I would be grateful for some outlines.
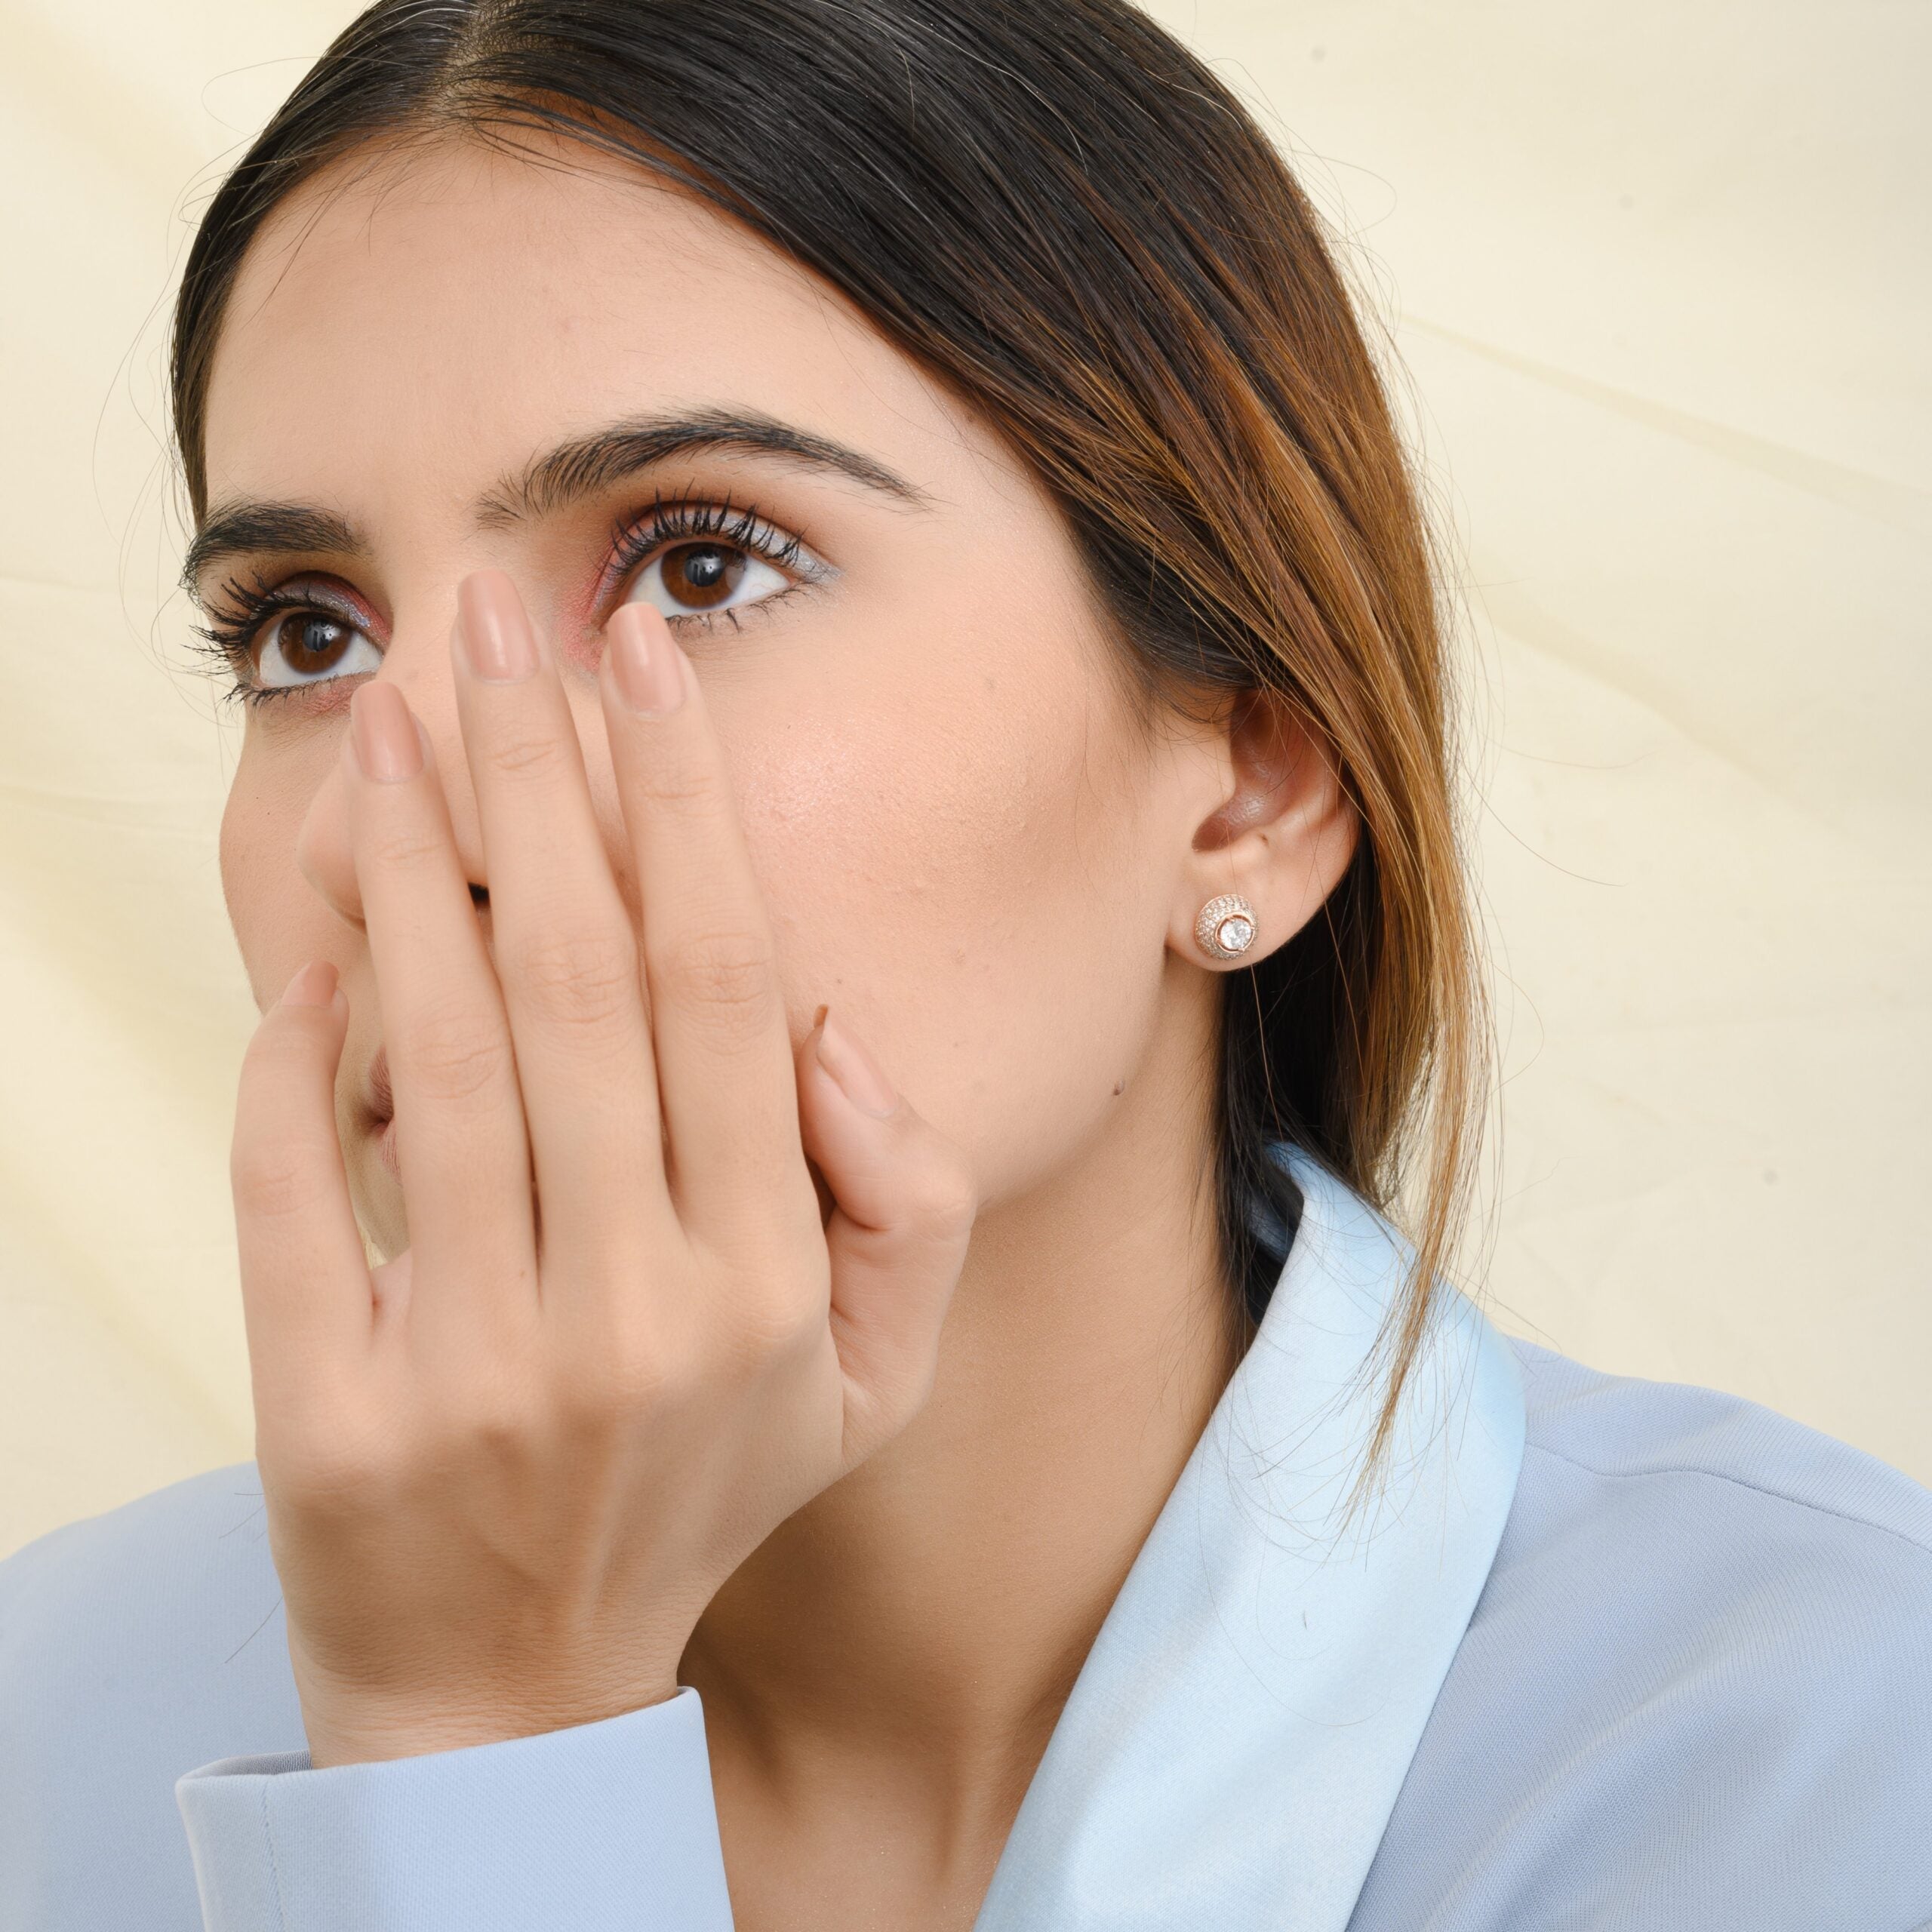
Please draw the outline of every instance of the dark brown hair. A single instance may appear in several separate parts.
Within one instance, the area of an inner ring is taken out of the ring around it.
[[[1249,1321],[1258,1321],[1280,1270],[1279,1250],[1257,1232],[1257,1198],[1291,1229],[1298,1204],[1268,1147],[1292,1140],[1387,1211],[1416,1180],[1415,1269],[1383,1334],[1388,1387],[1367,1468],[1379,1465],[1467,1196],[1488,1040],[1454,814],[1450,709],[1430,538],[1380,377],[1318,217],[1255,121],[1201,61],[1121,0],[380,0],[343,32],[302,81],[211,199],[194,242],[176,309],[171,365],[174,431],[195,521],[207,512],[203,431],[209,376],[229,291],[261,223],[294,189],[358,145],[546,129],[621,154],[725,212],[821,275],[1004,434],[1057,500],[1123,645],[1121,662],[1148,709],[1193,693],[1272,694],[1289,706],[1334,758],[1363,829],[1356,858],[1319,918],[1253,966],[1226,974],[1214,1158],[1223,1266]]]

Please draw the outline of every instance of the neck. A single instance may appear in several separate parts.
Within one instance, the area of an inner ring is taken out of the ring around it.
[[[1088,1649],[1236,1364],[1241,1331],[1232,1297],[1221,1278],[1207,1123],[1180,1097],[1212,1084],[1155,1078],[1135,1082],[1134,1103],[1035,1193],[983,1211],[943,1334],[937,1384],[925,1408],[900,1437],[786,1522],[727,1583],[694,1632],[680,1675],[703,1697],[714,1759],[750,1767],[768,1804],[801,1813],[860,1782],[947,1823],[944,1832],[1001,1841]]]

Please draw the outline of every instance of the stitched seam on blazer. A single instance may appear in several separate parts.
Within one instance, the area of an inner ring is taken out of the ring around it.
[[[1932,1557],[1932,1547],[1906,1534],[1868,1518],[1807,1500],[1724,1472],[1694,1466],[1675,1465],[1626,1470],[1603,1469],[1543,1444],[1531,1441],[1526,1444],[1526,1451],[1534,1451],[1604,1479],[1620,1481],[1668,1475],[1697,1476],[1727,1484],[1808,1512],[1857,1525],[1898,1541],[1921,1556]],[[1912,1932],[1932,1932],[1930,1921]]]
[[[269,1801],[270,1779],[263,1777],[260,1789],[262,1825],[272,1880],[273,1883],[277,1927],[286,1932],[288,1921],[269,1816]]]

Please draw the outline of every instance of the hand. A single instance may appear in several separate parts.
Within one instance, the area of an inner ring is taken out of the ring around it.
[[[598,681],[644,915],[635,928],[606,859],[563,686],[506,576],[485,571],[463,580],[454,653],[459,712],[488,862],[494,963],[459,859],[429,744],[395,685],[380,675],[354,691],[343,775],[368,940],[380,984],[411,1247],[371,1272],[352,1211],[332,1098],[349,1011],[328,962],[307,967],[263,1020],[245,1058],[231,1163],[262,1482],[312,1760],[317,1766],[454,1748],[595,1721],[669,1697],[686,1641],[716,1589],[776,1525],[900,1430],[924,1403],[977,1204],[967,1164],[824,1017],[794,1054],[766,918],[700,688],[660,613],[632,603],[611,619]],[[473,675],[463,639],[501,644],[533,667],[521,682]],[[627,705],[620,667],[659,678],[675,705],[656,715]],[[826,1220],[806,1157],[817,1161],[834,1204]]]

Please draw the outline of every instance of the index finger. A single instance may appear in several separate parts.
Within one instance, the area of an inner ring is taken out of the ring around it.
[[[319,960],[304,968],[265,1014],[245,1051],[238,1093],[230,1162],[239,1268],[259,1432],[299,1423],[298,1411],[311,1404],[329,1410],[344,1377],[361,1366],[373,1333],[374,1300],[368,1263],[352,1206],[334,1111],[334,1084],[347,1029],[348,1008],[332,964]]]
[[[795,1068],[771,928],[701,689],[660,611],[634,601],[611,618],[600,675],[616,783],[637,866],[642,911],[641,941],[669,1156],[666,1174],[687,1229],[721,1238],[790,1212],[817,1234],[820,1216],[799,1139]]]

